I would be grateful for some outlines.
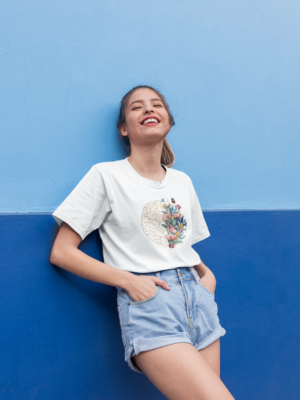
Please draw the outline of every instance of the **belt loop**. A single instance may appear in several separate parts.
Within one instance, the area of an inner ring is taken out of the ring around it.
[[[178,266],[176,269],[180,285],[182,286],[182,279],[180,269]]]
[[[190,269],[190,270],[193,275],[194,278],[196,283],[198,284],[200,282],[200,278],[197,272],[193,266],[188,268]]]
[[[156,277],[160,279],[160,271],[157,271],[156,273]]]

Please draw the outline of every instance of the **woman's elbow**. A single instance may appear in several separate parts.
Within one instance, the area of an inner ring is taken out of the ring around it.
[[[60,254],[59,252],[55,246],[53,246],[50,256],[50,260],[51,264],[53,264],[59,266],[61,257],[60,258]]]

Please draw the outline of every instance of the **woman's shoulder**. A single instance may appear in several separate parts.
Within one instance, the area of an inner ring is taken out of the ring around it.
[[[173,175],[178,179],[180,179],[186,181],[190,183],[191,181],[191,179],[189,175],[183,171],[181,170],[176,169],[172,167],[169,169],[171,170]]]
[[[96,169],[99,173],[104,174],[118,172],[120,171],[120,167],[124,161],[125,160],[117,160],[115,161],[104,161],[94,164],[93,164],[92,168]]]

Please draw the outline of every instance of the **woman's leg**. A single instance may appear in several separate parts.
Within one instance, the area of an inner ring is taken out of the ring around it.
[[[193,345],[186,343],[176,343],[140,353],[134,357],[134,360],[152,383],[170,400],[234,400],[231,394],[210,365],[205,359],[196,349]]]
[[[220,377],[220,339],[218,339],[212,343],[205,348],[201,350],[198,351],[199,353],[207,362],[219,377]]]

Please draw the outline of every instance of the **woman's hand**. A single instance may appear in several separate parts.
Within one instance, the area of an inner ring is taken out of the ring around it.
[[[216,284],[216,279],[214,275],[211,270],[208,269],[204,274],[202,278],[200,278],[200,282],[210,291],[214,293],[215,292]]]
[[[132,274],[133,276],[125,290],[127,290],[128,293],[133,300],[134,301],[142,301],[153,296],[155,294],[157,285],[167,290],[171,289],[164,280],[161,279],[154,276],[142,276]]]
[[[198,265],[195,265],[194,267],[198,274],[199,275],[201,284],[202,284],[210,291],[214,293],[215,292],[216,284],[216,279],[212,271],[201,261],[202,262]]]

